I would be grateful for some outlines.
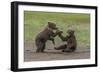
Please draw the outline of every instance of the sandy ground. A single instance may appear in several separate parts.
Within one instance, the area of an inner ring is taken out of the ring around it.
[[[49,42],[49,44],[48,42],[45,50],[45,53],[38,53],[34,52],[36,51],[36,47],[32,44],[35,42],[29,42],[24,44],[25,45],[24,48],[25,46],[24,53],[24,60],[25,62],[36,61],[43,61],[58,60],[64,60],[79,59],[86,59],[90,58],[90,51],[89,47],[86,47],[85,45],[85,47],[78,45],[77,50],[75,52],[71,53],[67,53],[63,52],[65,53],[61,52],[61,50],[57,50],[53,49],[53,45]]]

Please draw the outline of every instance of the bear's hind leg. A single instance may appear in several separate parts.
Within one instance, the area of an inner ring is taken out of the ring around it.
[[[36,53],[37,52],[38,53],[43,51],[41,50],[45,47],[42,46],[44,46],[42,42],[40,40],[36,45],[37,47]]]
[[[43,53],[45,49],[45,43],[42,43],[41,50],[39,51]]]
[[[67,48],[67,46],[68,45],[64,44],[57,47],[54,47],[54,49],[59,50],[63,50]]]

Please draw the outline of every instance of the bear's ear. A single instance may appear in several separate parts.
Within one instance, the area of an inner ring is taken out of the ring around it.
[[[48,22],[48,24],[51,24],[51,22]]]
[[[49,28],[51,23],[49,22],[48,22],[48,26]]]

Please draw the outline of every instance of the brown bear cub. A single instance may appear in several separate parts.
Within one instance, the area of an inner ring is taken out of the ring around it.
[[[54,44],[55,44],[54,39],[54,38],[57,34],[55,31],[55,34],[53,30],[57,30],[59,28],[57,28],[55,23],[51,22],[48,22],[48,24],[46,28],[36,36],[35,43],[37,48],[36,52],[44,52],[45,48],[45,43],[46,45],[47,40],[51,40],[53,43]]]
[[[66,44],[61,45],[57,47],[54,48],[57,50],[62,50],[62,52],[74,52],[76,49],[77,45],[76,38],[74,34],[74,30],[71,30],[71,29],[67,31],[68,35],[65,37],[60,33],[59,34],[58,36],[60,37],[62,41],[66,41]],[[59,31],[57,32],[62,32],[60,31]]]

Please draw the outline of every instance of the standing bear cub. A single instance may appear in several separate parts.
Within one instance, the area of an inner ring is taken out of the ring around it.
[[[59,29],[57,28],[55,23],[51,22],[48,22],[48,24],[46,28],[36,36],[35,43],[37,48],[36,52],[39,53],[40,52],[44,52],[45,48],[45,47],[47,40],[51,40],[53,43],[54,44],[55,44],[54,39],[54,37],[58,34],[54,33],[53,29],[54,30],[55,30]]]

